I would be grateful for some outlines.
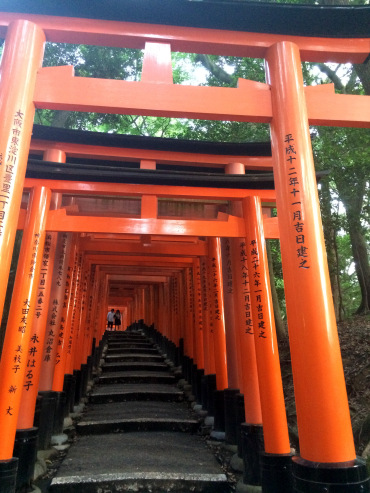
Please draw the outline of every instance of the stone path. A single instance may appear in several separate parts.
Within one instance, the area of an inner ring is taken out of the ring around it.
[[[197,432],[200,424],[185,401],[183,393],[176,385],[176,378],[162,356],[149,340],[139,333],[113,332],[108,335],[108,346],[98,383],[92,391],[83,419],[77,426],[78,437],[51,483],[50,492],[55,493],[86,493],[134,491],[159,493],[168,492],[191,492],[228,493],[227,479],[212,453]]]

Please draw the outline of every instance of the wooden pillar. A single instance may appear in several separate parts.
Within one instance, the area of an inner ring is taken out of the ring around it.
[[[77,247],[76,242],[76,235],[73,236],[70,252],[64,291],[60,330],[58,336],[58,342],[52,386],[52,390],[60,392],[63,391],[64,380],[64,376],[66,373],[66,364],[68,347],[70,342],[71,323],[73,302],[72,293],[74,265],[76,260],[76,251]]]
[[[42,364],[39,385],[39,391],[48,391],[52,389],[53,378],[58,344],[58,336],[61,323],[65,284],[69,256],[71,237],[66,233],[59,233],[57,246],[56,250],[51,290],[47,319],[46,334],[43,351]]]
[[[73,277],[72,290],[72,301],[73,301],[71,318],[70,333],[67,349],[66,369],[66,373],[73,374],[74,366],[74,357],[76,350],[77,341],[78,337],[78,320],[77,316],[78,312],[79,304],[78,296],[79,292],[79,287],[81,280],[81,276],[83,256],[81,252],[78,250],[75,260]]]
[[[86,359],[90,354],[92,348],[94,335],[93,321],[92,319],[94,311],[95,306],[98,301],[97,294],[97,270],[96,265],[89,265],[90,273],[89,278],[89,282],[87,288],[87,297],[85,329],[86,333],[87,341],[88,341],[87,346],[88,351],[85,355]],[[122,319],[122,313],[121,316]],[[95,342],[96,345],[96,339]]]
[[[76,311],[76,323],[77,333],[74,357],[74,370],[80,370],[82,364],[84,363],[83,359],[84,353],[83,355],[84,341],[85,343],[84,335],[85,307],[86,285],[86,262],[83,254],[81,254],[81,274],[80,279],[78,283],[77,300]]]
[[[0,427],[0,460],[7,460],[12,457],[15,434],[20,407],[25,374],[28,360],[27,356],[32,327],[31,326],[35,309],[38,283],[44,246],[46,221],[51,195],[50,190],[44,187],[35,187],[32,193],[26,219],[10,309],[11,316],[8,321],[0,365],[0,376],[1,380],[0,393],[0,410],[1,414]]]
[[[222,269],[224,300],[225,328],[227,359],[228,387],[234,389],[241,389],[241,382],[239,376],[240,353],[237,348],[236,329],[236,311],[235,306],[232,267],[231,243],[229,238],[221,238]]]
[[[202,298],[203,328],[203,338],[204,360],[204,366],[205,374],[215,374],[214,343],[214,338],[211,326],[210,307],[210,300],[209,291],[210,293],[208,274],[208,259],[205,257],[201,257],[200,262],[201,278]]]
[[[21,19],[10,23],[8,30],[2,55],[0,70],[0,259],[0,320],[2,315],[16,231],[26,169],[35,110],[33,99],[37,70],[41,67],[43,55],[45,38],[43,31],[35,24]]]
[[[180,326],[180,330],[179,335],[181,339],[185,340],[185,337],[187,321],[185,293],[185,273],[183,269],[179,274],[178,280],[179,282],[179,308]]]
[[[182,333],[181,326],[182,321],[181,317],[181,313],[180,300],[181,300],[180,293],[180,274],[176,273],[173,277],[173,282],[174,304],[174,312],[175,334],[175,338],[174,343],[175,341],[176,346],[179,346],[179,342]]]
[[[211,302],[213,314],[213,318],[211,331],[213,331],[214,337],[215,361],[216,374],[217,390],[224,390],[228,385],[226,353],[225,325],[223,301],[223,292],[220,238],[209,238],[209,280],[211,287],[210,291],[212,298]]]
[[[39,280],[37,291],[36,305],[32,325],[32,330],[29,344],[27,368],[23,385],[21,402],[17,425],[17,429],[28,429],[33,427],[34,415],[39,383],[46,329],[48,309],[52,283],[52,278],[57,241],[58,234],[52,232],[46,234]],[[50,210],[54,210],[59,208],[61,203],[61,194],[52,194],[50,206]]]
[[[81,363],[79,364],[87,364],[87,357],[90,355],[91,349],[90,333],[88,332],[86,323],[88,314],[88,296],[90,280],[91,271],[90,264],[85,260],[84,270],[84,274],[82,288],[81,313],[80,319],[81,335],[80,345]]]
[[[243,210],[246,228],[246,251],[249,274],[249,282],[252,314],[254,322],[253,327],[257,361],[258,375],[263,424],[265,452],[269,454],[290,454],[290,447],[282,383],[271,294],[268,266],[263,227],[263,220],[260,202],[258,197],[248,197],[243,200]]]
[[[253,425],[260,425],[262,422],[262,416],[259,387],[254,335],[254,327],[251,304],[251,296],[248,272],[246,240],[241,238],[231,241],[232,271],[233,275],[232,280],[235,303],[234,302],[237,334],[237,342],[240,354],[241,366],[241,392],[244,394],[245,414],[246,423]]]
[[[314,463],[337,463],[354,461],[355,454],[350,417],[328,272],[309,129],[299,49],[293,42],[280,42],[269,48],[267,58],[267,75],[271,88],[273,115],[271,126],[272,149],[275,166],[274,170],[278,216],[288,321],[301,457]]]
[[[200,261],[198,257],[193,263],[193,272],[194,294],[194,301],[195,323],[195,339],[196,363],[198,369],[204,369],[204,337],[203,314],[201,280]]]
[[[187,311],[185,331],[185,354],[190,358],[194,360],[195,355],[194,352],[194,297],[192,281],[192,275],[190,267],[185,267],[185,286],[186,298],[185,300]]]

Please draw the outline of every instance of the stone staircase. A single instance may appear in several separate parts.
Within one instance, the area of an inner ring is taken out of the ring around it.
[[[77,425],[77,439],[51,483],[50,489],[51,493],[107,493],[133,491],[160,493],[167,492],[192,492],[227,493],[229,489],[226,476],[202,437],[197,432],[200,426],[199,418],[195,417],[177,384],[177,378],[156,347],[141,332],[108,332],[107,344],[97,385],[93,388],[83,418]]]

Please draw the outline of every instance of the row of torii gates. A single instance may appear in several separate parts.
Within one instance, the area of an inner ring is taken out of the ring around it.
[[[300,61],[364,62],[370,50],[369,38],[332,38],[269,34],[158,24],[5,12],[0,14],[0,32],[6,36],[0,75],[0,257],[0,305],[3,309],[16,229],[24,231],[1,360],[0,415],[0,471],[11,465],[16,431],[32,429],[37,390],[62,392],[65,378],[85,366],[92,349],[103,337],[108,306],[123,306],[127,326],[139,320],[157,330],[177,347],[183,343],[184,353],[205,375],[216,374],[217,389],[239,388],[245,396],[245,419],[251,426],[262,426],[266,457],[291,457],[275,330],[264,238],[280,238],[301,454],[292,458],[296,491],[309,491],[311,481],[332,491],[367,491],[366,469],[355,453],[323,239],[309,130],[309,124],[369,127],[370,97],[335,94],[332,84],[304,88]],[[31,138],[35,108],[271,123],[272,157],[113,147]],[[158,164],[224,168],[225,175],[241,175],[252,170],[274,171],[275,190],[150,184],[89,181],[66,179],[24,178],[29,154],[61,166],[71,158],[140,162],[140,171],[155,170]],[[146,49],[141,82],[74,77],[72,66],[41,68],[45,40]],[[266,58],[266,84],[241,79],[237,88],[197,87],[172,84],[171,50]],[[276,205],[279,218],[272,218],[269,212]],[[196,214],[191,201],[200,204]],[[180,2],[193,9],[196,3]]]

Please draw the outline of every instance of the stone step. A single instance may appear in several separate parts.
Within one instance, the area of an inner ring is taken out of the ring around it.
[[[134,361],[130,362],[121,362],[105,363],[102,367],[103,373],[126,370],[130,371],[131,370],[156,371],[162,371],[164,372],[169,370],[169,366],[165,363],[153,362],[147,362],[145,361],[141,362]]]
[[[144,386],[151,383],[166,383],[171,384],[175,382],[176,380],[175,376],[168,373],[155,371],[132,371],[126,370],[128,371],[110,372],[104,373],[99,376],[99,383],[105,384],[110,383],[139,383]]]
[[[97,493],[103,491],[117,492],[132,491],[149,491],[153,493],[173,492],[226,493],[230,491],[227,483],[227,479],[212,453],[199,436],[177,432],[134,432],[116,434],[81,436],[70,449],[68,454],[51,483],[50,493]]]
[[[81,434],[99,434],[116,432],[147,431],[171,431],[194,432],[199,428],[199,420],[197,420],[189,409],[186,403],[151,401],[141,402],[130,401],[105,404],[95,404],[89,407],[86,412],[82,421],[77,424],[77,431]]]
[[[150,400],[155,401],[166,401],[179,402],[184,400],[183,392],[175,385],[161,384],[148,384],[144,386],[140,384],[110,384],[106,385],[98,385],[90,395],[90,403],[97,403],[118,402],[129,401],[146,401]]]
[[[152,343],[150,342],[138,342],[132,341],[134,342],[113,342],[109,343],[108,350],[109,351],[119,351],[120,349],[133,348],[147,348],[154,349]]]
[[[135,334],[118,331],[111,331],[113,332],[108,332],[107,339],[110,340],[129,340],[127,339],[136,340],[140,340],[147,339],[146,335],[140,334]]]
[[[123,338],[108,338],[107,341],[108,345],[126,344],[139,343],[137,344],[147,343],[151,343],[151,341],[144,337],[130,338],[127,337]]]
[[[121,345],[114,347],[111,346],[107,348],[107,354],[111,355],[118,354],[124,352],[131,351],[132,349],[136,350],[145,349],[154,349],[152,345],[139,345],[135,343],[131,344],[123,345]]]
[[[158,353],[148,354],[139,353],[135,354],[127,353],[128,354],[123,354],[108,356],[107,355],[105,359],[105,363],[128,362],[145,362],[143,361],[152,362],[160,362],[164,360],[163,356],[159,355]]]
[[[121,349],[120,353],[118,354],[106,354],[106,358],[108,358],[112,359],[117,358],[122,355],[129,354],[159,354],[157,349],[156,349],[152,347],[143,348],[139,347],[141,348],[127,348]]]

